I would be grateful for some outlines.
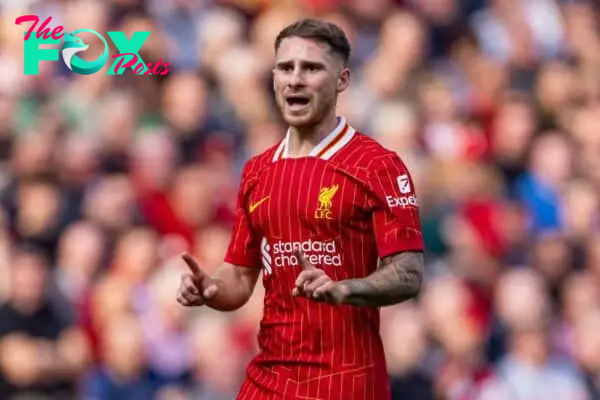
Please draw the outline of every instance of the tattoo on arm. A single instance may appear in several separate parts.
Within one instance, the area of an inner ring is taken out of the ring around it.
[[[380,307],[399,303],[418,296],[420,292],[423,278],[424,268],[423,256],[421,252],[404,252],[383,258],[381,265],[377,271],[362,279],[354,279],[343,281],[349,293],[345,303],[360,306]]]

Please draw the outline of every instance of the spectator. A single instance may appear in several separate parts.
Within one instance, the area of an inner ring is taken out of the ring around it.
[[[102,365],[93,369],[83,386],[84,398],[89,399],[133,399],[152,398],[154,394],[152,383],[145,364],[141,335],[142,331],[136,319],[126,315],[110,317],[101,334],[101,345],[103,357]]]
[[[517,271],[504,275],[499,284],[497,299],[501,318],[508,330],[507,347],[507,354],[499,363],[494,375],[484,387],[478,397],[483,400],[490,399],[519,399],[534,398],[557,399],[586,399],[586,393],[580,376],[569,361],[555,357],[552,353],[549,340],[550,305],[545,299],[543,283],[538,275],[529,271]]]
[[[31,247],[21,247],[15,251],[11,258],[11,277],[9,298],[0,309],[0,397],[8,399],[31,396],[48,396],[53,399],[76,396],[77,382],[87,363],[87,344],[81,332],[66,317],[55,308],[46,291],[49,280],[47,260],[43,254]]]

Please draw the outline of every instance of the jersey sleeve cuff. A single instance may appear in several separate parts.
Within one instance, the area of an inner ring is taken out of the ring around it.
[[[382,258],[396,254],[404,252],[424,252],[424,246],[422,241],[416,240],[410,243],[405,243],[387,246],[382,246],[384,247],[379,248],[378,253],[379,258]]]
[[[252,268],[260,268],[261,266],[260,262],[247,258],[248,257],[230,255],[226,255],[224,259],[224,261],[228,263],[236,266]]]

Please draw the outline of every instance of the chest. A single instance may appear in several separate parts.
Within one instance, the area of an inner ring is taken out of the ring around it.
[[[350,171],[332,166],[321,160],[306,158],[293,160],[283,160],[263,172],[250,190],[247,201],[247,209],[254,229],[273,236],[297,236],[308,230],[313,234],[326,233],[330,235],[344,229],[360,229],[369,219],[368,195],[360,179]]]

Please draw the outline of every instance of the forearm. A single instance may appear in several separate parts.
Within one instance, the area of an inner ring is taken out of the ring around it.
[[[217,294],[206,303],[206,305],[220,311],[233,311],[242,307],[248,301],[252,294],[259,274],[258,269],[235,266],[231,264],[225,263],[215,271],[211,277],[218,288]]]
[[[422,285],[424,265],[423,256],[421,252],[407,252],[384,258],[379,269],[365,278],[345,280],[341,282],[347,293],[344,303],[357,306],[378,307],[396,304],[418,296]]]

